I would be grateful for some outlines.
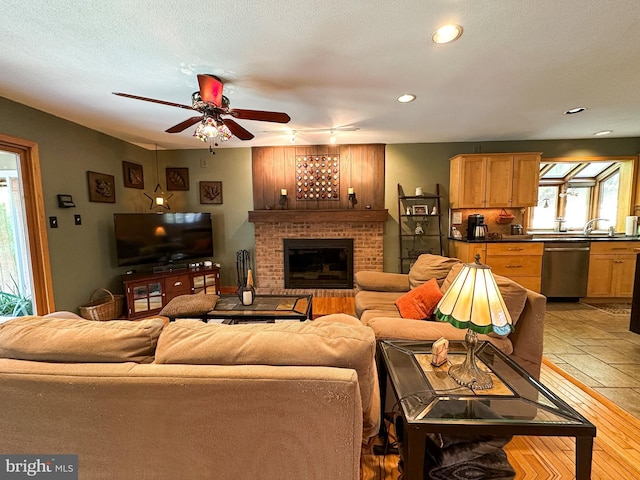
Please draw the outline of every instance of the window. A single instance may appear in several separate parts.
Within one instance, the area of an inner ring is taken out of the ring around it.
[[[541,163],[537,205],[529,210],[529,228],[533,230],[554,230],[558,216],[564,218],[567,230],[581,230],[590,218],[607,218],[608,222],[601,221],[594,225],[595,229],[602,230],[611,225],[616,225],[619,208],[626,209],[625,205],[619,206],[617,203],[630,201],[630,197],[622,191],[620,185],[632,182],[628,160],[603,160],[575,162],[575,160],[565,161],[561,159]]]
[[[610,219],[613,226],[617,217],[618,205],[618,194],[620,178],[620,173],[619,170],[609,176],[600,183],[598,213],[598,217]]]
[[[538,191],[538,203],[534,208],[533,216],[531,226],[534,230],[542,230],[553,229],[558,212],[558,186],[539,186]]]

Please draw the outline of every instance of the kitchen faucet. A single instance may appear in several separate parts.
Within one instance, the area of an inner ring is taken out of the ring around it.
[[[597,222],[598,221],[606,221],[608,222],[609,220],[605,218],[595,218],[588,221],[583,228],[583,235],[585,236],[589,236],[593,229],[593,223]]]

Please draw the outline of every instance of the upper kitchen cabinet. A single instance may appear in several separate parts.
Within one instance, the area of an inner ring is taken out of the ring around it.
[[[523,207],[536,205],[541,153],[510,153],[508,154],[471,154],[454,156],[450,161],[450,204],[452,208],[482,208],[505,207]]]

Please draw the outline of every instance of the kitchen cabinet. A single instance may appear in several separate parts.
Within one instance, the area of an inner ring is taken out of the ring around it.
[[[407,273],[419,255],[426,253],[437,255],[443,255],[442,213],[440,203],[440,185],[436,184],[436,194],[425,193],[417,196],[405,195],[402,187],[398,183],[398,217],[400,261],[400,273]]]
[[[610,242],[591,242],[587,291],[588,297],[632,297],[637,254],[640,249],[640,242],[628,241],[612,241]]]
[[[487,243],[486,264],[490,266],[494,274],[507,277],[526,288],[536,292],[540,292],[542,269],[543,242],[503,242],[501,243]]]
[[[485,243],[471,243],[463,241],[449,240],[449,256],[457,258],[466,263],[474,262],[476,254],[480,254],[480,262],[491,267],[493,274],[507,277],[526,288],[540,293],[542,266],[543,242],[507,242]]]
[[[185,270],[154,273],[150,272],[126,275],[122,277],[127,305],[126,310],[127,318],[131,319],[140,318],[157,314],[172,299],[180,295],[197,293],[220,294],[220,269],[216,267],[203,267]]]
[[[450,202],[451,208],[470,208],[521,207],[532,206],[536,204],[539,178],[540,153],[515,153],[511,154],[477,154],[457,155],[450,160]]]

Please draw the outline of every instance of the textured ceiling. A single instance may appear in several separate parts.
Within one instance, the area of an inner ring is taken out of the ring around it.
[[[204,148],[203,144],[192,136],[193,127],[177,135],[163,131],[193,115],[187,110],[114,96],[111,92],[122,92],[190,105],[190,94],[197,89],[196,73],[209,73],[221,77],[232,108],[284,111],[292,117],[289,125],[237,120],[256,137],[246,142],[234,138],[221,147],[288,145],[291,129],[298,130],[296,144],[327,144],[328,134],[303,131],[343,126],[359,128],[352,132],[339,132],[338,143],[395,143],[590,138],[599,130],[613,130],[613,137],[640,137],[640,2],[636,0],[352,0],[299,1],[249,0],[191,2],[178,0],[19,0],[0,3],[0,96],[5,97],[139,145],[173,149]],[[453,44],[435,45],[430,38],[437,26],[453,21],[463,26],[465,34]],[[411,104],[398,104],[395,97],[408,91],[418,96]],[[583,106],[588,109],[579,115],[562,115],[566,109]]]

